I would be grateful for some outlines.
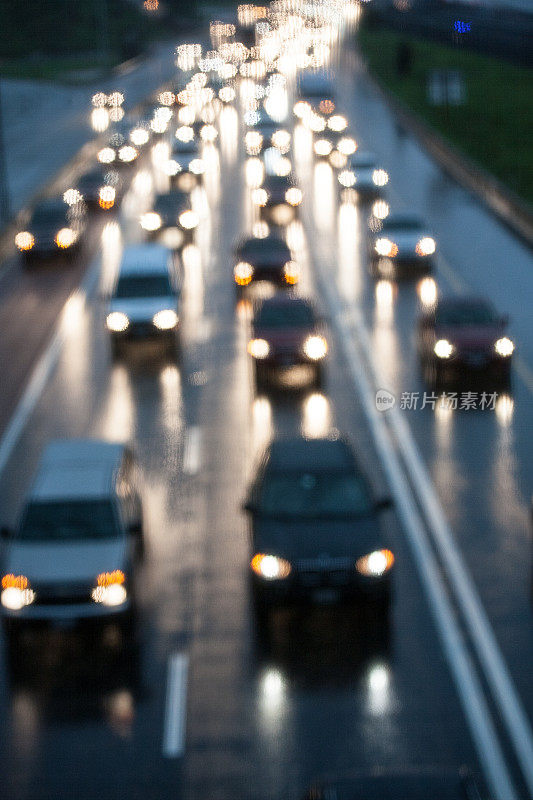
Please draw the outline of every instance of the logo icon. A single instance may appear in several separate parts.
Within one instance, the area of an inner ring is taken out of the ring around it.
[[[385,389],[380,389],[376,392],[375,399],[376,409],[381,412],[387,411],[393,408],[396,402],[396,398],[394,394]]]

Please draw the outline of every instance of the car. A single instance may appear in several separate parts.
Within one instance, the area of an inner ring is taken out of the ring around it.
[[[408,213],[394,213],[387,217],[377,226],[378,230],[369,236],[370,262],[370,272],[375,277],[390,278],[410,274],[417,274],[430,272],[433,267],[433,258],[436,251],[436,242],[422,219],[415,215]]]
[[[281,227],[286,226],[299,218],[299,207],[303,198],[302,190],[298,186],[294,178],[290,174],[285,176],[279,175],[266,175],[261,186],[252,190],[252,202],[259,211],[260,220],[274,226]]]
[[[349,123],[344,115],[336,114],[327,119],[324,129],[316,131],[316,136],[313,147],[316,158],[327,162],[335,169],[341,169],[346,166],[348,158],[357,151],[357,142],[347,129]]]
[[[333,436],[329,438],[281,437],[271,442],[262,458],[243,507],[248,514],[251,545],[250,572],[253,608],[259,625],[267,623],[269,608],[297,603],[334,603],[350,599],[369,603],[381,612],[386,613],[390,603],[394,555],[387,540],[383,517],[392,504],[388,498],[377,498],[352,446],[343,438]]]
[[[99,166],[82,175],[76,183],[76,188],[83,197],[88,209],[94,209],[108,211],[116,207],[120,200],[123,192],[123,181],[117,170],[113,169],[104,170]]]
[[[372,153],[365,151],[356,151],[348,160],[344,169],[340,171],[337,177],[341,201],[346,202],[359,202],[363,204],[373,204],[372,213],[377,219],[383,219],[388,213],[388,204],[385,203],[386,189],[389,179],[388,173],[378,165],[376,156]]]
[[[309,382],[319,388],[323,380],[323,364],[327,354],[328,346],[321,320],[314,306],[309,300],[284,293],[278,293],[272,297],[264,300],[256,307],[252,322],[252,336],[248,344],[248,351],[253,361],[256,386],[262,388],[277,379],[278,383],[294,374],[298,377],[310,378]]]
[[[375,770],[371,772],[353,773],[339,777],[326,777],[315,781],[304,795],[305,800],[430,800],[488,800],[488,796],[468,768],[453,769],[424,767],[394,771]]]
[[[476,296],[442,298],[421,313],[418,323],[418,347],[423,371],[427,382],[435,386],[469,376],[490,376],[505,384],[510,380],[512,358],[515,347],[514,343],[506,334],[508,318],[500,315],[490,301]]]
[[[256,111],[250,111],[245,114],[245,120],[247,128],[245,135],[245,149],[247,154],[251,156],[258,156],[272,148],[276,150],[283,155],[287,155],[290,151],[292,138],[290,132],[276,121],[262,108]]]
[[[135,146],[130,140],[129,135],[129,126],[116,126],[116,128],[109,133],[103,146],[97,153],[97,158],[100,164],[105,165],[112,165],[116,167],[130,167],[136,163],[140,154],[140,148]]]
[[[293,109],[295,116],[304,121],[311,114],[319,115],[325,118],[332,116],[336,109],[336,91],[332,74],[323,68],[312,71],[300,72],[297,82],[297,98]]]
[[[178,350],[177,336],[180,324],[181,276],[176,260],[171,250],[154,242],[129,247],[125,249],[119,269],[117,280],[109,302],[106,325],[110,335],[114,354],[119,354],[125,342],[148,340],[162,341],[168,350],[174,353]]]
[[[198,143],[193,138],[186,141],[175,139],[172,145],[172,149],[171,156],[166,166],[166,170],[170,177],[172,187],[185,192],[190,192],[195,188],[202,185],[205,166]]]
[[[31,488],[25,500],[20,520],[15,530],[1,529],[5,544],[0,600],[0,610],[8,635],[15,638],[23,626],[32,623],[69,627],[81,621],[108,622],[114,619],[129,625],[134,607],[134,578],[136,565],[143,551],[142,501],[139,492],[137,468],[133,454],[126,446],[99,440],[67,439],[51,441],[44,450]]]
[[[15,237],[15,244],[22,256],[26,265],[30,265],[40,258],[60,257],[71,259],[79,253],[86,224],[86,205],[77,190],[69,190],[74,193],[70,204],[62,197],[54,197],[41,200],[34,208],[25,230],[19,231]]]
[[[241,241],[235,250],[235,263],[233,272],[236,289],[239,296],[243,293],[245,288],[262,281],[266,281],[277,287],[288,288],[295,286],[299,279],[299,270],[297,264],[293,261],[291,252],[285,241],[280,237],[274,234],[270,234],[263,238],[249,237]]]
[[[199,222],[198,216],[192,207],[190,194],[177,189],[157,195],[152,209],[142,214],[140,220],[141,226],[150,240],[156,240],[173,250],[193,242],[194,232]]]

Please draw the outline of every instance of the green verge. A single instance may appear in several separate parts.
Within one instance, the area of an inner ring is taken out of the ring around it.
[[[379,82],[475,162],[494,175],[525,200],[533,205],[533,149],[531,135],[533,128],[533,70],[517,66],[453,46],[446,46],[364,24],[358,34],[359,45],[371,71]],[[466,91],[466,103],[461,106],[445,108],[429,105],[426,86],[428,73],[433,69],[455,68],[463,73]],[[407,76],[401,77],[397,74],[396,59],[398,45],[404,41],[410,46],[412,54],[411,70]]]

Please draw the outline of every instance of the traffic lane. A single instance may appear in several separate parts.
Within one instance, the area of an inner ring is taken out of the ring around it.
[[[205,779],[214,794],[222,784],[245,791],[262,769],[261,796],[272,796],[269,786],[276,785],[278,795],[304,786],[317,771],[360,763],[421,761],[455,763],[474,760],[457,720],[460,712],[419,591],[412,591],[416,578],[399,566],[397,585],[398,596],[393,614],[405,614],[393,629],[391,660],[359,681],[361,652],[349,645],[329,654],[323,640],[332,623],[319,620],[306,629],[296,660],[289,650],[294,637],[282,633],[275,665],[280,661],[281,676],[263,671],[263,662],[247,661],[253,643],[247,613],[247,540],[239,503],[249,471],[242,466],[254,457],[241,440],[251,434],[244,420],[254,413],[246,377],[248,366],[241,320],[236,323],[233,292],[226,258],[218,258],[208,302],[222,307],[199,363],[192,364],[185,383],[179,371],[134,360],[108,371],[108,346],[103,330],[103,310],[97,307],[79,318],[57,370],[36,411],[8,471],[10,481],[2,483],[2,499],[13,518],[42,447],[51,435],[94,435],[133,440],[143,465],[148,544],[146,594],[140,609],[145,619],[142,661],[146,689],[135,710],[128,755],[116,732],[78,717],[75,736],[59,722],[24,732],[27,773],[33,778],[25,796],[63,796],[74,787],[82,797],[94,795],[102,764],[111,763],[100,747],[112,754],[112,767],[108,770],[110,791],[130,786],[133,796],[151,780],[151,797],[179,775],[178,765],[166,767],[157,756],[157,732],[162,726],[165,657],[191,643],[191,686],[188,719],[188,750],[184,788],[191,796]],[[197,481],[176,474],[182,418],[179,387],[186,387],[182,402],[188,407],[187,392],[190,388],[195,422],[205,420],[205,461]],[[308,685],[305,649],[321,648],[321,667]],[[354,407],[352,393],[339,369],[337,382],[346,394],[346,409]],[[360,420],[348,415],[338,427],[360,430]],[[444,748],[441,743],[442,718],[450,720]],[[124,697],[119,707],[126,719],[132,712]],[[323,752],[324,728],[334,745]],[[341,628],[348,638],[352,627],[349,618]],[[66,763],[67,780],[54,768]],[[196,339],[199,328],[193,325],[188,338]],[[8,765],[8,781],[15,786],[15,776]],[[233,230],[222,252],[228,256]],[[278,693],[287,684],[289,692],[286,700]],[[398,541],[399,564],[406,565],[400,546]],[[37,779],[46,775],[44,789]],[[363,646],[363,663],[369,654]],[[191,487],[190,504],[185,493]]]
[[[440,251],[465,286],[475,294],[487,295],[494,299],[499,310],[511,318],[511,330],[519,346],[522,356],[531,369],[533,358],[529,304],[523,300],[532,296],[531,269],[531,251],[473,196],[448,177],[429,157],[418,142],[397,124],[392,113],[370,84],[361,68],[355,53],[348,42],[343,50],[338,77],[340,108],[348,114],[355,134],[360,140],[360,146],[376,152],[389,174],[391,190],[401,197],[403,207],[421,214],[435,233]]]
[[[352,306],[361,308],[369,334],[373,360],[383,378],[383,386],[392,391],[399,402],[403,392],[418,394],[418,407],[405,413],[459,543],[527,709],[533,711],[533,698],[523,659],[524,653],[530,653],[532,638],[530,512],[528,488],[531,484],[533,464],[528,445],[532,421],[533,408],[527,387],[516,379],[511,394],[500,391],[494,410],[466,410],[453,412],[429,405],[422,410],[423,394],[432,390],[422,382],[416,346],[416,321],[421,297],[427,296],[427,289],[451,290],[437,264],[433,281],[375,281],[368,275],[366,240],[366,213],[354,206],[327,207],[329,193],[324,187],[329,169],[316,164],[308,191],[314,194],[314,229],[318,235],[311,234],[312,249],[336,277],[340,295]],[[318,226],[337,214],[328,238]]]

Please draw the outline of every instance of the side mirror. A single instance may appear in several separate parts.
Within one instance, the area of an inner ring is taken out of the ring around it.
[[[6,526],[1,526],[0,529],[0,538],[6,540],[12,537],[12,532],[10,528]]]
[[[393,508],[394,504],[392,498],[388,497],[382,497],[375,500],[374,505],[375,510],[378,512],[389,510]]]

